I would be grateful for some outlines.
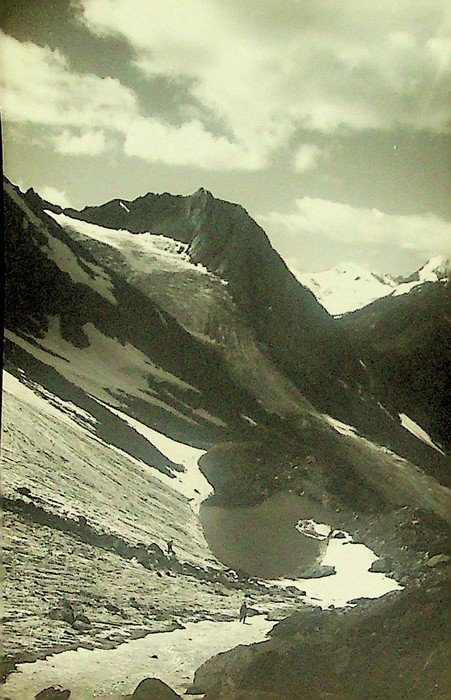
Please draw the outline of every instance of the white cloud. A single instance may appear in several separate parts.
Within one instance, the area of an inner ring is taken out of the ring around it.
[[[136,110],[136,99],[133,93],[118,81],[108,77],[103,78],[90,74],[79,74],[70,71],[66,59],[60,52],[28,42],[20,42],[0,31],[0,46],[3,77],[0,84],[2,88],[5,119],[19,123],[29,122],[56,127],[72,126],[72,127],[93,129],[106,126],[114,131],[126,128],[130,117]]]
[[[300,239],[306,234],[317,236],[347,244],[356,244],[360,246],[377,245],[387,245],[393,250],[398,249],[423,253],[430,255],[440,253],[448,256],[451,251],[451,223],[431,214],[427,215],[392,215],[376,209],[356,208],[349,205],[316,198],[305,197],[296,201],[296,209],[293,213],[287,214],[276,212],[259,217],[260,221],[276,226],[280,226],[292,235]]]
[[[150,162],[162,161],[171,165],[188,165],[201,168],[232,170],[236,169],[253,170],[263,167],[271,146],[272,135],[268,133],[268,146],[262,150],[251,142],[245,146],[237,140],[215,135],[208,131],[198,119],[189,121],[178,126],[150,117],[146,118],[140,114],[134,93],[113,78],[100,78],[94,75],[70,72],[66,59],[57,51],[28,42],[22,43],[0,32],[0,44],[3,68],[3,91],[4,115],[7,120],[19,124],[32,123],[48,127],[45,135],[40,135],[40,142],[49,142],[60,153],[71,155],[98,155],[106,150],[108,134],[113,132],[123,136],[125,155],[142,158]]]
[[[151,161],[162,161],[171,165],[192,165],[206,169],[221,169],[228,170],[239,169],[254,170],[263,166],[263,160],[257,155],[236,144],[232,143],[225,137],[216,137],[207,131],[199,121],[195,120],[177,127],[149,118],[143,118],[132,123],[127,131],[124,148],[126,154]]]
[[[45,186],[40,188],[39,189],[39,193],[42,198],[47,201],[56,205],[58,205],[64,208],[71,206],[68,198],[66,192],[57,189],[50,186]]]
[[[320,159],[324,153],[321,148],[313,144],[302,144],[296,151],[294,155],[294,167],[297,172],[304,172],[315,168],[318,164]]]
[[[446,32],[447,4],[445,0],[404,0],[367,3],[360,0],[296,1],[264,0],[219,0],[182,2],[173,0],[82,0],[83,22],[98,35],[122,35],[131,43],[137,54],[136,63],[147,76],[183,77],[188,80],[193,98],[221,120],[236,140],[261,153],[267,153],[299,127],[331,132],[343,126],[355,129],[377,128],[388,129],[400,125],[419,129],[444,130],[448,120],[447,87],[451,54]]]
[[[102,153],[106,150],[106,141],[104,132],[99,130],[87,131],[77,134],[69,130],[66,130],[52,137],[52,142],[55,148],[59,153],[69,155],[98,155]]]

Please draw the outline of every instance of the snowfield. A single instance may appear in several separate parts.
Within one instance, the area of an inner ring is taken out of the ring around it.
[[[378,299],[389,296],[398,296],[406,294],[426,282],[446,281],[449,262],[444,256],[436,256],[428,261],[416,274],[417,279],[409,282],[397,282],[390,276],[372,272],[353,263],[344,263],[330,270],[312,273],[298,273],[292,270],[299,281],[313,292],[317,299],[332,316],[340,316],[364,307]]]
[[[129,642],[111,651],[80,649],[76,651],[69,651],[32,664],[21,664],[18,672],[9,677],[5,689],[12,700],[32,700],[38,691],[55,683],[71,690],[71,700],[87,700],[92,697],[120,700],[123,694],[132,692],[145,675],[160,678],[176,691],[183,694],[191,683],[197,668],[213,655],[229,650],[240,644],[250,644],[264,640],[276,622],[267,620],[262,616],[250,617],[245,625],[238,622],[221,622],[207,621],[187,624],[185,628],[171,632],[151,634],[143,638]]]
[[[389,592],[403,589],[398,583],[384,574],[370,572],[369,567],[379,558],[365,545],[354,543],[348,532],[345,537],[341,539],[330,539],[324,556],[320,565],[336,567],[336,574],[318,579],[279,579],[271,582],[285,588],[291,586],[307,592],[305,602],[325,609],[332,605],[336,607],[347,607],[350,601],[363,597],[368,598],[378,598]],[[315,524],[317,531],[322,535],[329,526],[322,524]]]
[[[332,315],[340,315],[363,307],[377,299],[391,294],[396,284],[390,277],[377,275],[352,263],[345,263],[332,269],[322,272],[297,274],[298,280],[312,291],[318,300],[327,310]]]
[[[162,235],[156,235],[149,232],[137,234],[123,229],[118,230],[107,228],[70,217],[64,214],[56,214],[46,209],[46,213],[50,216],[61,226],[86,238],[91,238],[119,251],[129,267],[139,273],[150,274],[154,271],[167,271],[172,272],[190,270],[195,270],[206,275],[210,274],[203,265],[192,263],[187,251],[188,246],[172,238]]]
[[[145,425],[119,410],[99,401],[106,408],[119,417],[136,430],[152,444],[163,454],[167,456],[171,461],[184,466],[186,471],[172,479],[162,474],[157,475],[160,479],[189,499],[193,508],[197,514],[201,502],[213,493],[213,489],[199,468],[198,463],[201,456],[205,454],[205,450],[198,449],[172,439]]]
[[[118,397],[122,394],[142,398],[147,402],[162,406],[166,411],[175,413],[181,419],[190,421],[189,417],[185,416],[152,394],[156,393],[149,384],[149,379],[157,384],[162,383],[171,384],[182,391],[199,393],[196,388],[151,362],[145,355],[129,343],[122,344],[118,340],[105,335],[91,323],[85,324],[82,329],[89,342],[88,348],[77,347],[63,338],[60,329],[60,316],[49,317],[48,329],[44,337],[36,340],[30,337],[29,341],[9,331],[5,331],[5,337],[24,349],[30,354],[56,370],[64,377],[88,393],[92,393],[106,402],[122,405]]]

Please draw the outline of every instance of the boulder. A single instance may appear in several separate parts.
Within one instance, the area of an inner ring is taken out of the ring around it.
[[[205,689],[200,688],[195,685],[190,685],[185,692],[186,695],[194,696],[205,695],[206,693]]]
[[[393,565],[388,558],[381,558],[374,561],[369,569],[370,573],[381,573],[386,574],[390,573],[393,569]]]
[[[91,622],[89,618],[86,615],[82,614],[76,614],[76,622],[81,622],[85,624],[87,626],[91,626]]]
[[[315,579],[330,576],[336,574],[336,570],[334,566],[324,565],[320,565],[310,568],[303,574],[302,573],[302,578],[307,579]]]
[[[263,614],[257,609],[252,607],[248,607],[247,610],[247,616],[250,617],[259,615]]]
[[[65,622],[71,625],[75,622],[75,614],[72,608],[66,607],[54,607],[49,612],[49,617],[54,620],[57,620]]]
[[[70,697],[71,691],[67,689],[64,689],[60,686],[51,686],[41,691],[35,696],[35,700],[65,700]]]
[[[16,490],[20,495],[25,496],[29,498],[32,498],[32,494],[31,490],[27,487],[18,487]]]
[[[290,585],[285,588],[286,591],[291,593],[295,595],[302,596],[306,596],[306,591],[298,589],[297,587],[293,586]]]
[[[177,694],[165,683],[159,679],[155,678],[146,678],[141,681],[131,695],[124,696],[124,699],[145,700],[172,700],[182,697]]]
[[[332,535],[332,538],[337,539],[345,539],[347,536],[345,532],[338,530],[336,531],[334,531]]]
[[[88,629],[90,625],[89,625],[78,619],[77,619],[72,623],[72,628],[77,631],[84,631]]]
[[[447,564],[450,558],[449,555],[448,555],[444,553],[440,553],[432,557],[426,561],[426,565],[431,568],[435,567],[442,564]]]

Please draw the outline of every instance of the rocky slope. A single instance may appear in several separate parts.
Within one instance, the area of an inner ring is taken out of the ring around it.
[[[73,218],[99,225],[112,231],[153,232],[182,242],[191,260],[206,267],[214,276],[205,276],[200,285],[198,276],[185,283],[185,292],[192,297],[193,303],[188,310],[179,283],[153,270],[152,282],[135,267],[132,282],[155,299],[192,331],[200,332],[220,345],[225,354],[235,353],[228,363],[234,373],[245,365],[238,378],[240,385],[256,373],[248,367],[265,366],[265,376],[272,378],[274,373],[268,366],[267,358],[278,371],[278,378],[272,385],[273,394],[282,374],[319,410],[354,426],[366,436],[415,461],[425,464],[432,462],[434,474],[443,473],[439,458],[406,433],[398,416],[390,417],[373,395],[373,380],[352,337],[326,313],[308,289],[299,284],[271,245],[265,233],[241,206],[216,199],[207,191],[201,189],[191,196],[155,195],[150,193],[131,202],[113,201],[98,207],[88,207],[81,211],[65,210],[73,222],[56,217],[60,223],[74,227]],[[436,265],[418,272],[418,280],[423,281],[439,269]],[[221,289],[210,284],[218,276],[224,283]],[[388,279],[378,278],[377,285],[388,284]],[[92,251],[96,258],[101,254],[98,247]],[[252,392],[262,383],[258,381],[253,384]],[[255,353],[256,344],[265,351]],[[209,290],[206,295],[205,285],[208,278]]]
[[[407,293],[387,297],[344,317],[340,323],[350,334],[357,349],[369,370],[375,394],[392,415],[405,414],[421,426],[446,452],[451,443],[450,426],[451,422],[447,397],[448,393],[450,335],[448,314],[449,288],[443,281],[430,281],[419,284],[415,284]]]

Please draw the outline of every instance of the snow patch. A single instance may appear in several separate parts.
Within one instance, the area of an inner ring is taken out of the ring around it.
[[[415,422],[404,413],[400,413],[399,416],[402,426],[417,438],[427,444],[431,447],[445,456],[445,454],[432,440],[428,433]]]
[[[299,532],[306,536],[314,539],[323,540],[327,539],[333,529],[328,525],[321,523],[317,523],[311,519],[304,519],[306,520],[301,520],[297,523],[296,528]]]
[[[152,390],[149,386],[149,377],[157,383],[161,382],[172,384],[184,391],[200,392],[196,388],[151,362],[143,353],[129,343],[122,344],[117,340],[103,334],[90,322],[83,325],[82,330],[88,339],[89,345],[85,348],[78,348],[63,338],[60,331],[60,316],[49,317],[48,330],[44,338],[40,338],[32,343],[9,331],[4,332],[6,337],[46,364],[51,366],[73,383],[89,393],[95,393],[104,400],[111,400],[111,396],[123,392],[156,403],[172,413],[176,410],[151,396]],[[185,415],[178,415],[185,420],[189,420]]]
[[[130,213],[130,210],[124,202],[120,201],[119,202],[119,206],[124,209],[127,213]]]
[[[384,574],[377,574],[369,571],[371,564],[379,558],[366,545],[354,544],[351,535],[344,533],[346,537],[342,539],[330,539],[321,564],[327,566],[334,566],[337,574],[317,579],[278,579],[267,582],[285,588],[291,586],[306,592],[305,602],[325,609],[332,605],[336,607],[347,607],[350,601],[361,597],[370,598],[377,598],[389,592],[403,589],[398,583]],[[331,528],[327,525],[309,521],[312,529],[319,533],[325,533],[327,528],[331,533]],[[303,529],[303,535],[308,533]]]
[[[199,460],[207,451],[199,449],[173,439],[143,424],[120,410],[98,400],[101,405],[119,417],[138,432],[164,455],[174,463],[183,465],[185,472],[176,474],[176,478],[167,477],[163,474],[156,473],[155,476],[189,499],[194,510],[198,512],[200,503],[213,493],[213,489],[201,471],[198,465]]]
[[[356,436],[357,432],[355,427],[352,426],[338,420],[326,414],[322,414],[322,416],[339,434],[345,435]]]
[[[89,650],[81,648],[75,651],[69,651],[51,656],[45,660],[18,665],[18,671],[9,676],[5,688],[6,694],[13,700],[33,700],[37,692],[53,684],[58,684],[71,690],[71,700],[86,700],[87,696],[120,700],[125,693],[131,693],[142,679],[150,676],[160,678],[176,692],[183,694],[192,682],[196,670],[212,656],[243,644],[247,645],[264,640],[276,622],[267,620],[262,616],[253,616],[243,625],[237,621],[227,622],[204,621],[197,623],[187,623],[185,628],[169,632],[157,633],[123,644],[112,650]]]

